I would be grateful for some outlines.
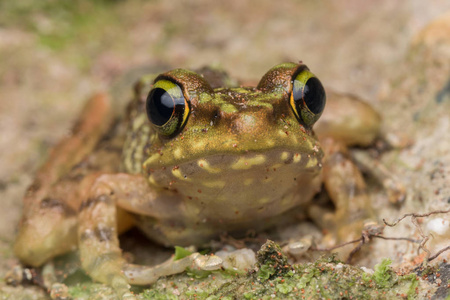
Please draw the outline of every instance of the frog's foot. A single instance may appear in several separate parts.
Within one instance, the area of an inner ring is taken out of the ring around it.
[[[333,221],[330,215],[329,224],[335,224],[335,225],[327,228],[333,228],[332,230],[326,231],[325,235],[321,241],[322,249],[329,249],[328,251],[337,252],[339,258],[344,261],[350,263],[353,257],[361,248],[365,244],[369,243],[373,237],[382,234],[384,227],[385,226],[369,219],[364,220],[360,219],[352,220],[351,218],[345,221],[334,219]]]
[[[146,285],[154,283],[159,278],[165,276],[172,275],[184,272],[188,267],[194,269],[209,271],[217,270],[221,268],[223,263],[222,259],[220,257],[213,255],[203,255],[199,253],[194,253],[181,259],[175,260],[172,258],[159,265],[153,266],[146,266],[131,264],[125,264],[123,271],[124,275],[128,278],[129,283],[137,285]]]
[[[356,240],[361,238],[364,226],[364,220],[356,215],[349,215],[337,214],[336,212],[326,208],[321,207],[317,205],[313,205],[308,210],[308,214],[319,227],[323,229],[324,237],[321,244],[326,245],[326,247],[333,247],[340,244]]]
[[[348,237],[349,231],[355,238],[350,240],[346,243],[341,245],[347,247],[340,251],[339,252],[340,258],[346,261],[346,263],[351,263],[352,260],[355,254],[360,251],[364,244],[369,243],[372,237],[382,234],[384,227],[384,225],[379,224],[373,221],[368,220],[363,223],[361,232],[356,231],[354,226],[349,228],[344,226],[342,231],[349,230],[345,233]],[[353,246],[346,246],[350,244]]]

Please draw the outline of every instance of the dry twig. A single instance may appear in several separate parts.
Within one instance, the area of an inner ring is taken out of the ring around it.
[[[404,219],[409,216],[411,217],[411,221],[417,229],[422,239],[418,240],[410,238],[402,237],[386,237],[381,235],[382,231],[382,228],[374,226],[370,226],[364,229],[360,238],[355,240],[350,241],[331,247],[327,248],[323,248],[311,247],[310,250],[315,251],[324,251],[328,252],[345,246],[350,244],[359,243],[350,253],[348,258],[346,262],[350,263],[354,255],[361,249],[363,245],[368,243],[370,240],[370,238],[378,238],[388,240],[403,240],[418,244],[419,244],[418,252],[421,249],[426,252],[426,256],[424,262],[424,264],[435,259],[441,254],[446,251],[450,250],[450,245],[440,250],[432,256],[429,249],[425,245],[429,239],[429,235],[425,235],[416,218],[427,217],[436,214],[449,213],[450,209],[446,210],[438,210],[423,214],[419,214],[413,213],[406,214],[392,223],[390,223],[383,219],[384,224],[390,227],[394,227],[395,226]]]
[[[438,210],[423,214],[412,213],[406,214],[392,223],[388,223],[384,218],[383,221],[387,226],[392,227],[396,226],[400,222],[407,217],[411,217],[411,221],[414,225],[422,238],[421,240],[417,241],[419,243],[418,252],[422,249],[426,254],[423,264],[426,265],[430,261],[438,257],[442,253],[450,249],[450,246],[444,248],[438,251],[435,255],[431,256],[430,250],[425,246],[431,236],[425,234],[422,229],[418,222],[417,218],[427,217],[431,215],[445,213],[449,213],[450,209],[446,210]]]

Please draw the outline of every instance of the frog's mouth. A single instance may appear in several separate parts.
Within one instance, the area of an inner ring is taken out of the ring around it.
[[[150,183],[155,186],[171,189],[188,186],[204,187],[208,189],[220,190],[230,185],[234,185],[237,187],[249,187],[255,184],[265,184],[271,181],[290,180],[296,182],[297,178],[305,175],[312,176],[319,173],[321,168],[321,162],[323,154],[321,150],[314,150],[308,153],[295,152],[287,150],[274,149],[270,151],[262,153],[255,152],[243,154],[217,154],[171,166],[171,167],[147,168]]]

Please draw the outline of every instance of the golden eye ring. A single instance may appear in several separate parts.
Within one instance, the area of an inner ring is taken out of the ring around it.
[[[190,111],[189,103],[184,95],[181,87],[176,83],[166,79],[161,79],[155,83],[146,100],[146,110],[148,118],[152,124],[156,127],[163,136],[172,137],[178,134],[183,128],[187,121]]]
[[[326,97],[325,90],[319,79],[305,67],[299,69],[299,71],[294,74],[291,86],[292,88],[290,95],[290,105],[299,122],[309,127],[311,127],[320,117],[324,109],[326,101]]]

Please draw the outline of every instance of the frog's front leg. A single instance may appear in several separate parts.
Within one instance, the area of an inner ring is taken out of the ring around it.
[[[142,175],[119,174],[104,174],[96,178],[86,199],[80,206],[78,235],[81,261],[83,269],[95,280],[111,285],[121,298],[132,297],[129,291],[129,283],[140,284],[148,284],[163,276],[180,273],[193,263],[198,267],[211,270],[211,266],[217,267],[220,262],[216,260],[202,260],[197,252],[186,258],[177,262],[171,259],[160,265],[153,267],[146,267],[127,264],[122,255],[119,245],[116,214],[117,206],[123,207],[130,211],[158,218],[182,216],[184,208],[183,203],[175,194],[169,192],[166,194],[160,191],[157,193],[150,188],[146,179]],[[171,202],[171,206],[164,205],[164,202]]]
[[[105,175],[98,178],[94,183],[87,199],[80,205],[79,216],[78,237],[81,263],[84,270],[95,280],[109,284],[115,289],[121,297],[127,296],[129,292],[129,286],[125,277],[121,272],[123,266],[125,262],[122,256],[119,246],[114,189],[107,184],[109,176]]]

